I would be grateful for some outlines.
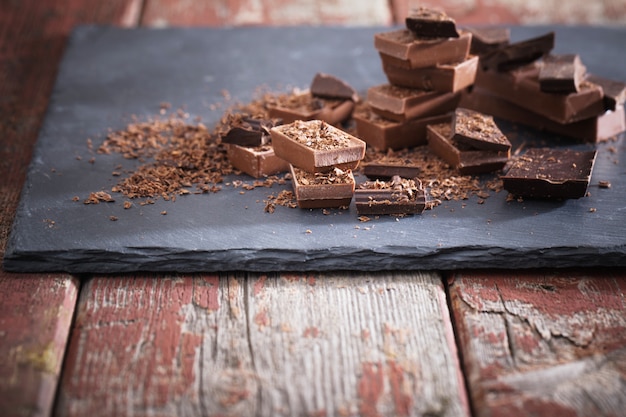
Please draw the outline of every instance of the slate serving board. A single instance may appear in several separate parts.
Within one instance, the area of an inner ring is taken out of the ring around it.
[[[116,180],[111,173],[119,163],[127,169],[138,165],[117,155],[96,155],[96,163],[90,164],[86,141],[91,137],[96,148],[110,129],[123,129],[133,115],[143,118],[157,114],[161,101],[171,102],[174,108],[184,105],[191,116],[200,116],[209,126],[222,115],[210,105],[224,101],[222,90],[227,90],[235,100],[248,101],[261,84],[277,91],[292,86],[307,88],[315,72],[327,72],[344,79],[361,91],[386,81],[373,42],[373,34],[389,28],[331,28],[123,29],[108,27],[78,27],[70,39],[33,156],[4,259],[4,268],[13,271],[66,271],[76,273],[107,273],[131,271],[205,271],[358,270],[556,267],[626,265],[626,141],[623,134],[614,142],[598,145],[598,154],[588,198],[558,202],[538,201],[506,202],[506,192],[494,194],[480,205],[475,197],[465,202],[449,202],[417,216],[401,218],[385,217],[365,223],[359,221],[353,204],[348,211],[332,210],[328,216],[319,211],[279,208],[272,215],[264,212],[262,199],[291,185],[245,192],[227,186],[217,194],[191,195],[173,202],[157,200],[155,204],[124,210],[121,195],[115,203],[88,206],[71,201],[75,195],[84,200],[92,191],[109,190]],[[556,52],[579,53],[591,73],[626,81],[625,29],[582,27],[513,27],[512,38],[517,40],[556,30]],[[547,140],[555,146],[590,148],[506,123],[502,129],[516,132],[516,141]],[[609,180],[613,186],[607,190],[597,188],[598,180]]]

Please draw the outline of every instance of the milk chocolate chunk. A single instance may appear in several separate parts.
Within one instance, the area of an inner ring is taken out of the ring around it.
[[[288,95],[280,98],[279,100],[268,107],[269,117],[282,119],[284,123],[288,124],[298,120],[322,120],[332,125],[336,125],[348,119],[354,110],[355,104],[352,100],[336,99],[326,99],[319,97],[314,97],[309,90],[301,93]]]
[[[374,39],[375,48],[382,54],[389,58],[390,62],[397,67],[410,68],[418,68],[435,66],[436,65],[463,61],[468,57],[472,35],[468,32],[462,32],[458,38],[436,39],[429,39],[417,38],[411,31],[404,29],[375,34]]]
[[[508,45],[510,41],[510,31],[508,28],[487,26],[489,27],[476,27],[464,28],[472,34],[472,38],[470,48],[470,54],[481,56],[485,54]]]
[[[395,161],[391,160],[381,160],[367,163],[363,165],[363,174],[369,178],[380,179],[388,179],[397,176],[408,178],[418,177],[422,170],[416,161],[399,159]]]
[[[495,95],[533,112],[562,124],[575,122],[600,115],[605,112],[604,105],[603,92],[601,87],[588,82],[583,82],[580,87],[580,91],[567,94],[555,94],[541,91],[539,80],[540,63],[533,63],[508,72],[484,71],[478,69],[474,87],[486,90]]]
[[[276,156],[273,149],[270,145],[255,147],[241,146],[232,144],[227,147],[227,156],[233,167],[255,178],[260,178],[288,171],[289,165],[286,161]]]
[[[586,72],[586,68],[582,63],[579,56],[574,54],[564,54],[562,55],[549,55],[544,58],[539,75],[539,81],[541,90],[545,92],[560,93],[564,94],[578,92]]]
[[[591,74],[589,74],[585,80],[589,82],[598,85],[603,88],[605,106],[607,110],[616,110],[621,106],[623,106],[626,100],[626,83],[620,81],[612,80],[601,77]]]
[[[395,150],[413,147],[426,144],[426,125],[431,124],[451,121],[451,113],[446,114],[408,120],[404,122],[398,122],[384,118],[373,112],[369,105],[363,105],[356,109],[353,116],[356,126],[356,135],[367,143],[368,146],[379,150],[386,150],[391,149]]]
[[[455,20],[448,16],[442,11],[421,7],[411,11],[405,19],[406,27],[418,37],[423,38],[458,38],[459,34],[456,29]]]
[[[395,65],[393,59],[389,59],[386,55],[380,54],[383,65],[383,69],[390,83],[397,86],[444,92],[457,92],[473,84],[474,83],[479,60],[477,56],[470,57],[463,61],[454,63],[440,64],[436,66],[430,67],[410,69]]]
[[[452,137],[452,129],[450,124],[444,123],[445,124],[429,125],[427,128],[427,133],[428,145],[431,151],[451,166],[458,170],[461,175],[469,175],[492,172],[503,168],[509,159],[510,152],[502,151],[478,150],[457,142]]]
[[[511,148],[511,144],[507,138],[496,124],[492,116],[468,109],[462,108],[457,108],[454,114],[453,125],[454,129],[453,134],[453,140],[467,145],[476,149],[503,151],[508,152]]]
[[[544,35],[523,41],[509,44],[486,54],[481,57],[481,65],[484,70],[505,71],[517,68],[535,61],[543,56],[548,54],[554,47],[554,42],[555,36],[554,32],[550,32]]]
[[[313,120],[311,121],[296,121],[290,124],[274,127],[270,131],[275,154],[295,166],[310,172],[327,172],[336,167],[344,170],[356,168],[365,154],[365,142],[321,120]]]
[[[398,176],[394,176],[390,181],[377,181],[362,183],[354,193],[355,201],[357,212],[364,215],[372,215],[393,214],[397,215],[408,214],[418,214],[424,211],[426,204],[426,199],[424,191],[419,180],[402,178]]]
[[[620,105],[614,110],[608,110],[600,115],[571,123],[559,123],[546,117],[519,106],[501,97],[495,95],[481,88],[474,87],[471,92],[463,95],[460,106],[488,114],[501,119],[522,124],[540,130],[587,142],[597,142],[605,140],[622,132],[626,131],[626,122],[624,106]]]
[[[372,110],[379,115],[385,118],[399,122],[403,122],[420,117],[426,117],[443,114],[454,110],[460,100],[460,92],[454,93],[445,93],[400,87],[389,84],[384,84],[379,86],[369,87],[367,94],[367,100]]]
[[[355,182],[353,174],[349,169],[345,171],[337,168],[325,173],[313,173],[291,166],[290,170],[292,177],[292,182],[298,206],[301,208],[336,208],[349,206],[353,196],[355,188]]]
[[[317,73],[312,82],[310,87],[310,91],[313,96],[324,98],[338,99],[351,100],[355,102],[359,101],[359,95],[348,83],[332,75],[323,73]]]
[[[560,199],[579,198],[585,196],[591,175],[596,156],[596,151],[580,151],[564,149],[544,148],[533,148],[515,159],[506,173],[501,178],[505,189],[515,195],[537,198],[552,199]]]

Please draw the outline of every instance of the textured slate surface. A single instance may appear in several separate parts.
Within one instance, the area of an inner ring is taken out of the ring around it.
[[[227,89],[237,100],[248,101],[259,84],[275,89],[290,85],[306,87],[317,71],[335,74],[362,91],[385,80],[373,42],[373,34],[382,28],[271,28],[130,30],[106,27],[80,27],[72,34],[34,154],[4,261],[5,269],[19,271],[120,272],[124,271],[311,270],[442,269],[492,267],[508,268],[558,266],[626,265],[626,140],[622,134],[617,142],[601,145],[590,187],[591,197],[561,202],[530,201],[507,203],[505,191],[493,196],[480,206],[473,198],[463,209],[460,202],[447,203],[421,215],[399,219],[388,217],[366,223],[359,222],[353,205],[349,211],[311,211],[280,208],[273,214],[264,213],[262,200],[281,189],[258,189],[241,194],[231,187],[215,194],[187,196],[173,203],[160,200],[155,204],[124,211],[120,197],[116,203],[87,206],[72,201],[73,196],[87,197],[90,192],[110,188],[114,180],[110,175],[116,165],[134,166],[118,155],[98,156],[95,164],[88,163],[87,137],[97,146],[109,128],[122,129],[133,114],[144,117],[156,114],[162,100],[177,106],[185,105],[191,114],[201,116],[207,124],[216,121],[222,113],[210,110],[210,103],[223,102],[222,90]],[[626,55],[623,50],[626,29],[557,27],[557,52],[579,52],[590,73],[626,81]],[[554,140],[557,146],[575,146],[547,135],[505,124],[504,129],[516,129],[518,140]],[[555,28],[528,27],[512,29],[513,39],[523,39]],[[611,180],[612,188],[603,191],[596,186],[599,180]],[[108,220],[111,214],[120,218],[115,222]]]

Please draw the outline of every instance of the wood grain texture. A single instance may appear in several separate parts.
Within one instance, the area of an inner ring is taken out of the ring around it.
[[[402,24],[409,10],[417,6],[434,7],[444,10],[460,24],[549,24],[553,23],[568,24],[626,24],[626,3],[622,0],[597,0],[592,2],[585,0],[569,0],[566,8],[561,0],[528,1],[510,0],[392,0],[392,9],[397,23]]]
[[[9,233],[30,159],[33,145],[43,118],[66,40],[74,25],[81,23],[110,23],[127,26],[135,24],[138,20],[140,0],[119,0],[95,3],[80,1],[50,1],[26,0],[22,1],[4,1],[0,6],[0,258],[4,253]],[[0,416],[46,416],[51,412],[79,286],[78,281],[69,275],[52,274],[30,275],[9,274],[0,270]]]
[[[262,25],[383,25],[390,24],[392,20],[388,0],[370,0],[366,2],[357,0],[321,0],[317,1],[299,0],[235,0],[198,1],[192,0],[146,0],[142,21],[143,25],[154,27],[173,26],[181,25],[188,26],[219,26]]]
[[[9,274],[0,270],[0,415],[7,417],[14,416],[44,416],[49,415],[54,399],[79,287],[78,281],[70,276],[46,275],[25,275]]]
[[[470,392],[477,416],[506,416],[532,413],[536,416],[566,415],[571,416],[624,416],[626,400],[626,278],[624,271],[559,270],[553,271],[458,273],[450,280],[450,296]]]
[[[342,274],[167,276],[156,278],[96,278],[86,283],[80,299],[76,324],[72,334],[57,412],[61,416],[132,414],[136,416],[200,415],[347,416],[427,415],[450,416],[468,415],[467,403],[443,287],[439,275],[418,273],[362,275]]]

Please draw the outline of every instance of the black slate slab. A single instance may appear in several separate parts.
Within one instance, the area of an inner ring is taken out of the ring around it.
[[[348,211],[333,210],[328,216],[321,212],[278,207],[274,214],[264,213],[262,200],[282,188],[258,189],[241,194],[239,189],[225,187],[220,193],[188,196],[173,202],[157,200],[155,204],[124,210],[120,196],[115,203],[89,206],[71,201],[74,196],[87,197],[90,192],[110,188],[116,180],[110,175],[118,163],[129,169],[136,165],[118,155],[97,155],[95,164],[88,163],[87,137],[97,146],[109,129],[122,129],[134,114],[141,118],[157,114],[161,101],[171,102],[174,108],[185,105],[188,112],[210,124],[222,115],[210,106],[223,100],[222,91],[227,89],[236,100],[248,101],[257,87],[264,84],[275,90],[292,86],[307,87],[315,72],[326,72],[344,79],[360,91],[386,81],[373,42],[373,34],[383,28],[274,28],[130,30],[106,27],[79,27],[70,39],[33,157],[4,260],[4,268],[13,271],[58,271],[101,273],[146,270],[156,271],[281,270],[351,270],[557,267],[626,265],[626,140],[622,134],[617,141],[598,146],[598,155],[591,182],[590,197],[560,202],[536,201],[506,202],[506,191],[492,196],[480,205],[476,200],[446,203],[421,215],[403,218],[385,217],[364,224],[358,221],[354,203]],[[626,81],[626,55],[623,48],[626,29],[579,27],[512,27],[512,38],[521,40],[555,29],[557,53],[579,53],[590,73]],[[586,149],[593,145],[578,145],[506,123],[502,130],[515,133],[516,141],[541,140],[553,145]],[[611,189],[599,189],[599,180],[611,181]]]

